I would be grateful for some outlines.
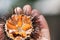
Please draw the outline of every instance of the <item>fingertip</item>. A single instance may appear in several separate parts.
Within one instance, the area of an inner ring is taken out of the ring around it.
[[[38,10],[34,9],[32,10],[32,14],[31,14],[33,17],[38,16],[36,17],[40,16],[40,12]]]
[[[27,15],[31,15],[32,7],[29,5],[25,5],[23,8],[23,12]]]
[[[20,7],[16,7],[14,10],[15,14],[21,14],[22,13],[22,9]]]
[[[4,24],[0,23],[0,28],[3,28]]]

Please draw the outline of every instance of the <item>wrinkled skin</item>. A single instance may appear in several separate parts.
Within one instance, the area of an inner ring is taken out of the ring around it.
[[[27,15],[33,16],[32,17],[32,19],[35,17],[39,18],[37,21],[41,22],[39,23],[39,27],[41,28],[40,34],[41,36],[36,40],[50,40],[50,37],[48,25],[43,15],[40,14],[38,10],[34,9],[32,9],[30,5],[26,5],[23,7],[23,11],[22,9],[18,7],[14,9],[15,14],[19,14],[24,13]],[[0,40],[9,40],[5,38],[7,36],[5,36],[3,28],[5,23],[4,21],[0,21]],[[36,27],[37,27],[37,26],[36,25]]]
[[[0,18],[0,40],[4,40],[5,35],[4,35],[4,32],[3,32],[3,24],[4,24],[4,21]],[[1,21],[2,20],[2,21]],[[4,37],[3,36],[4,36]]]

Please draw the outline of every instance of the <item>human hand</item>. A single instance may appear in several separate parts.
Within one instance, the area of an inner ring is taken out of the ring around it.
[[[1,21],[3,19],[0,19],[0,36],[0,40],[4,40],[5,36],[3,27],[4,25],[4,21]]]
[[[36,40],[50,40],[50,35],[48,25],[43,15],[41,15],[39,11],[35,9],[32,9],[30,5],[26,5],[23,7],[23,11],[22,9],[18,7],[14,9],[15,14],[20,14],[24,13],[24,14],[32,17],[33,21],[34,19],[33,18],[37,18],[36,19],[35,21],[39,23],[37,24],[40,26],[35,26],[41,29],[40,30],[36,32],[41,36],[34,35],[36,36],[33,36],[35,38],[36,37]],[[1,29],[0,34],[3,34],[1,32],[3,31]],[[3,35],[1,38],[3,39]],[[0,28],[1,28],[1,27],[0,26]]]
[[[29,5],[25,5],[23,8],[23,12],[27,15],[29,15],[33,17],[32,20],[34,17],[38,18],[40,18],[35,21],[40,22],[39,25],[39,26],[41,29],[40,35],[42,35],[36,40],[50,40],[50,37],[48,25],[43,15],[40,14],[38,10],[34,9],[32,10],[31,6]],[[20,12],[21,14],[22,10],[21,8],[17,8],[13,11],[15,11],[15,13],[19,14]],[[16,12],[16,10],[17,10],[17,11]],[[37,27],[37,26],[36,25],[36,27]]]

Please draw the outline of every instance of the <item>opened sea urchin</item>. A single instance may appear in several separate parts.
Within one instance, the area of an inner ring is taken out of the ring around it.
[[[17,12],[17,10],[15,10],[16,12],[15,12],[16,14],[14,14],[6,20],[6,24],[5,24],[5,30],[8,37],[14,40],[36,40],[37,38],[39,38],[40,34],[39,33],[40,33],[40,27],[39,27],[40,24],[39,24],[40,23],[38,20],[39,18],[37,18],[36,16],[29,15],[25,14],[27,12],[28,14],[29,12],[27,12],[28,10],[26,12],[25,11],[24,12],[22,11],[22,13],[18,14],[17,13],[19,13],[19,12]]]

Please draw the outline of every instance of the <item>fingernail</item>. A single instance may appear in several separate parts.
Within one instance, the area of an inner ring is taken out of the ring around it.
[[[16,15],[17,14],[21,14],[22,13],[22,9],[19,7],[18,7],[14,9]]]
[[[3,28],[4,24],[0,23],[0,27]]]
[[[31,6],[29,5],[25,5],[23,8],[23,10],[26,15],[30,15],[32,10]]]
[[[32,16],[35,17],[36,15],[36,17],[40,16],[40,14],[38,10],[34,9],[32,11]]]

